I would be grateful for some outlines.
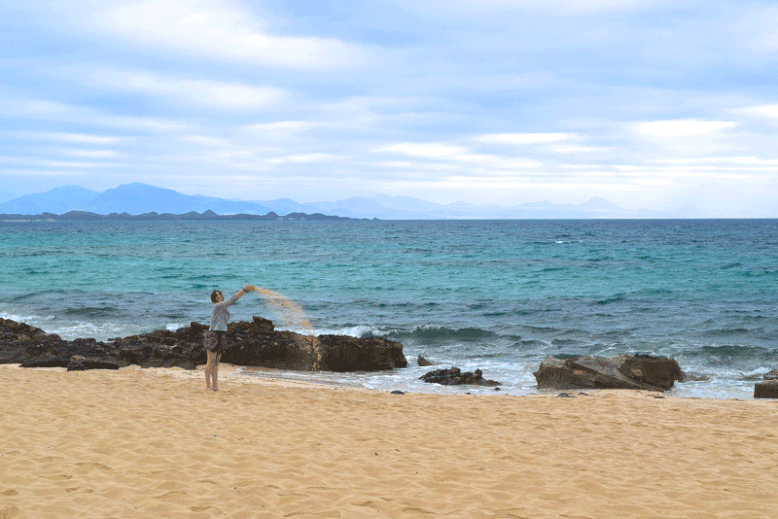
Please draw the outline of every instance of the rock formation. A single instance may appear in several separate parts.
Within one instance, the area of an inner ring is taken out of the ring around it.
[[[473,372],[462,372],[459,368],[453,367],[452,368],[435,370],[422,375],[420,379],[428,383],[435,383],[445,385],[476,385],[493,387],[494,386],[501,386],[500,382],[492,380],[484,379],[482,375],[482,371],[478,369]]]
[[[539,388],[568,389],[642,389],[664,391],[672,388],[674,382],[682,380],[681,368],[674,359],[644,355],[629,356],[625,354],[610,358],[583,356],[564,360],[554,357],[547,357],[541,364],[539,370],[534,373]]]
[[[769,398],[773,399],[778,398],[778,380],[774,379],[770,379],[766,381],[755,384],[754,398]]]
[[[78,339],[69,341],[22,323],[0,319],[0,363],[18,363],[26,367],[60,366],[70,370],[93,369],[114,369],[132,364],[148,367],[178,367],[193,369],[207,360],[202,338],[207,326],[195,322],[176,331],[158,330],[145,334],[113,339],[103,342],[92,339]],[[407,366],[402,344],[382,338],[359,338],[337,335],[305,336],[291,332],[278,332],[271,321],[255,316],[252,322],[235,322],[228,325],[231,346],[222,358],[223,362],[241,365],[297,370],[348,371],[375,371]]]

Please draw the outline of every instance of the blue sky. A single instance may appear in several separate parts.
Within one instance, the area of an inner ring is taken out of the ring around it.
[[[98,191],[137,181],[184,192],[257,201],[283,197],[309,202],[379,194],[412,196],[439,203],[460,201],[513,205],[547,199],[557,203],[578,203],[599,195],[627,209],[677,210],[690,204],[719,215],[778,215],[778,4],[771,2],[627,0],[509,0],[239,1],[223,0],[0,2],[0,200],[72,183]]]

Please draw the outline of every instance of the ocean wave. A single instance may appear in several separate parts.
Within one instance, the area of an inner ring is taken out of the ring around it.
[[[101,317],[114,316],[119,312],[118,308],[111,306],[96,307],[68,308],[62,311],[62,315],[73,317]]]
[[[484,339],[497,337],[496,333],[491,331],[478,328],[468,327],[455,329],[442,326],[432,325],[422,325],[414,328],[409,335],[414,338],[418,339],[433,340],[449,340],[454,339],[464,341],[479,341]]]
[[[48,316],[44,317],[36,315],[24,315],[11,313],[3,311],[4,312],[0,312],[0,318],[10,320],[21,323],[24,323],[33,326],[40,327],[36,323],[54,320],[56,316]]]

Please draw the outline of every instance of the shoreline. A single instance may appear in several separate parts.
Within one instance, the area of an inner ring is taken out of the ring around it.
[[[0,416],[3,440],[0,444],[0,518],[117,517],[146,518],[267,517],[410,517],[442,515],[480,519],[496,517],[555,518],[771,518],[775,509],[774,482],[777,402],[662,397],[643,391],[599,390],[574,399],[545,395],[485,398],[413,393],[395,395],[382,391],[342,388],[255,377],[248,381],[225,375],[219,393],[205,392],[200,370],[128,367],[118,371],[66,371],[62,368],[23,368],[6,364],[2,392],[8,405]]]

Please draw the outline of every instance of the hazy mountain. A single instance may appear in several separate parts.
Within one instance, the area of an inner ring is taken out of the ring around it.
[[[99,192],[93,191],[74,185],[66,185],[44,193],[22,196],[0,204],[0,213],[9,214],[40,214],[46,212],[61,214],[75,210],[84,210],[92,200],[99,196]]]
[[[120,213],[126,212],[135,215],[151,212],[181,214],[192,211],[200,213],[210,209],[218,214],[244,213],[249,214],[266,214],[272,210],[259,204],[247,202],[236,202],[213,197],[184,195],[175,191],[138,183],[133,183],[106,190],[103,194],[75,186],[65,186],[40,194],[28,195],[0,204],[0,213],[9,214],[39,214],[46,212],[61,214],[71,211],[85,211],[99,214]]]
[[[320,213],[342,217],[392,219],[585,219],[608,218],[700,218],[710,216],[691,206],[674,213],[664,213],[646,209],[635,211],[626,210],[600,197],[595,197],[581,204],[555,204],[547,200],[513,206],[459,202],[444,205],[404,196],[379,195],[372,197],[354,197],[342,200],[302,204],[287,198],[264,201],[229,200],[201,195],[186,195],[173,190],[137,183],[118,186],[100,193],[75,186],[64,186],[44,193],[23,196],[0,204],[0,214],[40,214],[46,212],[61,214],[71,211],[86,211],[99,214],[124,213],[135,215],[151,212],[181,214],[193,211],[200,213],[210,210],[217,214],[252,214],[263,215],[272,211],[282,216],[292,213]]]

